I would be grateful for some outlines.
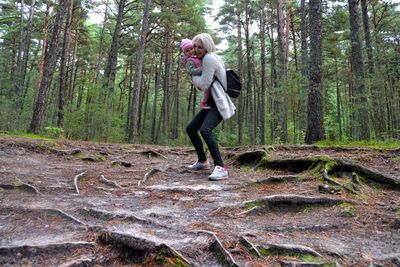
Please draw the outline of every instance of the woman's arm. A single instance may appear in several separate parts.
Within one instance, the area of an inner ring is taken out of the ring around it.
[[[211,85],[214,80],[214,76],[219,63],[214,55],[208,54],[206,54],[203,59],[202,66],[202,71],[201,75],[192,76],[192,81],[195,86],[203,91],[208,89]]]

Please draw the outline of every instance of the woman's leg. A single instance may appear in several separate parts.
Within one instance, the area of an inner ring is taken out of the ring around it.
[[[186,131],[197,153],[199,162],[203,162],[207,160],[206,154],[205,154],[202,141],[198,133],[203,123],[203,122],[210,110],[200,110],[200,111],[192,120],[186,128]]]
[[[212,106],[212,107],[206,115],[201,126],[200,131],[200,132],[208,147],[210,151],[210,153],[214,161],[214,165],[224,167],[224,164],[218,147],[218,143],[215,138],[213,132],[212,132],[214,128],[218,126],[218,125],[222,120],[222,118],[216,106]]]

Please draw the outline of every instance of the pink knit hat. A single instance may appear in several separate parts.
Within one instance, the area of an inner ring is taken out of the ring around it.
[[[185,51],[188,47],[189,48],[193,47],[193,44],[191,40],[186,38],[182,40],[180,44],[180,47],[181,51]]]

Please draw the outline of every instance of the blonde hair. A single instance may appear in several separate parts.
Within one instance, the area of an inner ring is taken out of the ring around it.
[[[207,52],[216,52],[216,47],[214,42],[212,38],[209,34],[205,33],[201,33],[197,35],[192,39],[192,41],[193,43],[199,41],[201,42],[204,48]]]

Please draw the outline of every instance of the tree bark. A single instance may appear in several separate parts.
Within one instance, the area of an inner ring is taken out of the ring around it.
[[[119,46],[121,30],[121,26],[124,13],[125,3],[126,0],[120,0],[119,2],[117,18],[116,19],[116,23],[113,35],[112,42],[110,50],[104,75],[103,88],[105,95],[109,92],[113,92],[115,87],[115,83],[116,71],[118,60]]]
[[[44,60],[44,65],[43,76],[40,85],[31,122],[28,132],[36,134],[38,133],[42,125],[44,114],[46,104],[51,83],[53,76],[56,63],[57,59],[57,52],[59,36],[61,31],[61,27],[65,13],[66,8],[67,4],[67,0],[59,0],[58,11],[56,15],[52,32],[52,36],[46,50],[46,54]]]
[[[266,16],[264,7],[261,7],[260,12],[260,35],[261,41],[260,39],[261,45],[261,102],[260,111],[261,115],[260,122],[261,122],[260,127],[260,141],[261,145],[265,145],[266,144],[266,140],[265,131],[266,130],[265,123],[265,105],[266,83],[266,47],[265,40],[266,36],[265,31],[265,16]]]
[[[74,0],[69,0],[69,9],[67,14],[65,27],[64,32],[64,36],[62,52],[61,60],[60,65],[60,76],[58,96],[58,100],[57,123],[57,127],[62,128],[64,121],[64,110],[65,100],[67,81],[67,66],[66,62],[69,55],[69,39],[71,31],[73,8]]]
[[[322,26],[321,15],[322,11],[321,4],[321,0],[310,0],[309,5],[310,17],[309,21],[312,26],[310,30],[310,55],[309,78],[308,106],[307,119],[307,127],[305,139],[306,144],[310,144],[321,140],[324,138],[323,131],[323,104],[322,95],[320,90],[322,74],[321,76],[322,54]]]
[[[349,10],[351,37],[352,58],[354,67],[355,75],[356,92],[355,99],[354,121],[355,131],[355,140],[369,140],[370,138],[369,116],[368,103],[367,93],[366,92],[364,78],[364,69],[362,51],[360,39],[359,34],[359,25],[358,4],[358,0],[348,0]]]
[[[237,57],[238,71],[239,73],[243,73],[243,65],[242,60],[243,56],[242,41],[242,30],[241,11],[239,7],[239,0],[237,0],[236,3],[236,15],[237,37]],[[238,145],[242,145],[243,143],[243,120],[244,116],[243,111],[243,94],[241,94],[240,96],[239,94],[238,114],[237,118],[238,120],[237,125],[238,123]],[[240,79],[242,83],[242,75],[240,75]]]
[[[135,70],[134,89],[135,87],[132,103],[132,107],[130,115],[130,119],[129,142],[134,143],[136,142],[137,135],[138,121],[139,100],[142,83],[142,74],[144,58],[144,54],[145,50],[147,33],[148,29],[150,12],[151,0],[145,0],[145,4],[143,13],[142,28],[140,34],[139,46],[138,46],[136,59],[135,62]]]

